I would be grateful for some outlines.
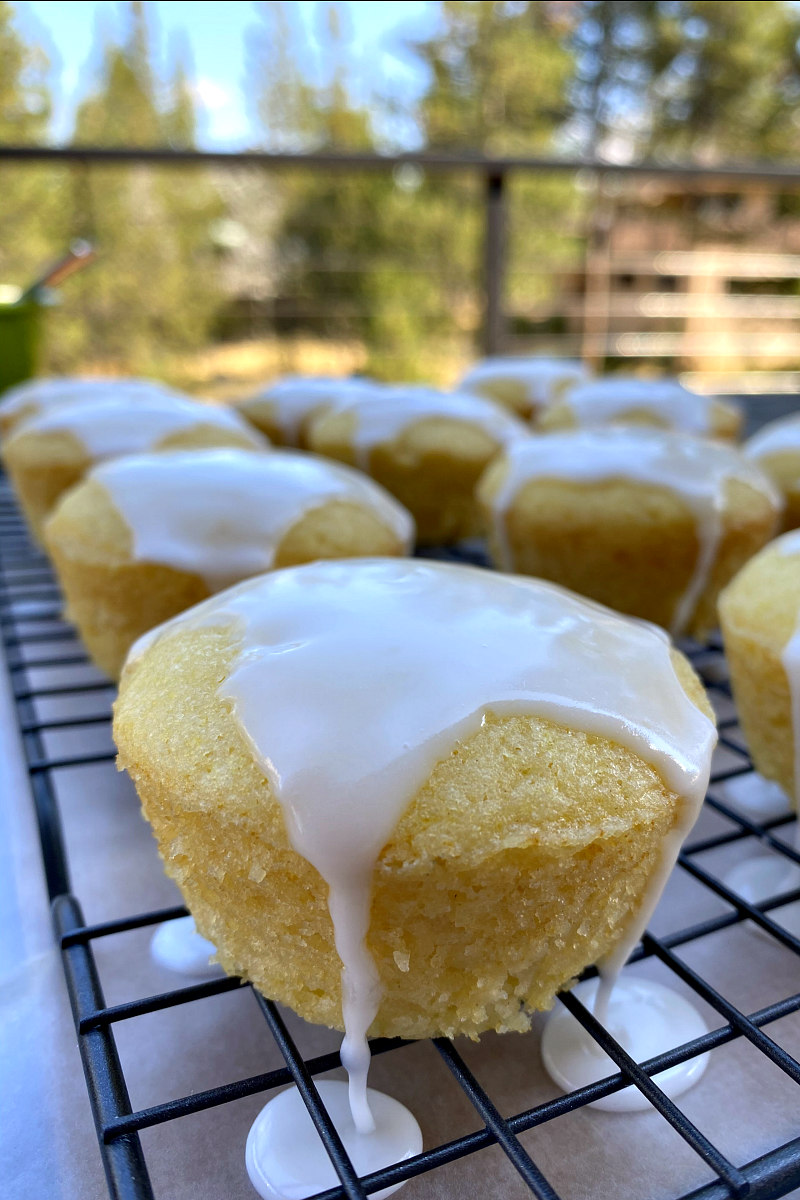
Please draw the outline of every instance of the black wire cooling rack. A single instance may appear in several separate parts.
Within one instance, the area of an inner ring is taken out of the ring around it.
[[[648,931],[633,959],[655,961],[716,1014],[715,1028],[705,1035],[641,1064],[634,1061],[571,992],[559,998],[619,1068],[616,1073],[594,1084],[504,1117],[452,1041],[440,1037],[432,1043],[476,1116],[479,1129],[430,1147],[408,1161],[359,1179],[315,1087],[314,1077],[340,1065],[336,1052],[305,1059],[276,1004],[256,994],[257,1003],[285,1066],[133,1111],[115,1040],[115,1025],[243,987],[238,979],[218,978],[107,1006],[94,946],[109,936],[186,916],[183,906],[123,915],[100,924],[86,925],[78,898],[70,892],[70,869],[52,773],[60,768],[99,763],[113,771],[111,750],[58,757],[45,752],[48,732],[106,725],[110,720],[110,687],[101,681],[75,679],[88,660],[74,649],[74,632],[61,619],[58,588],[45,557],[32,545],[7,484],[0,480],[0,628],[11,677],[38,824],[45,871],[89,1096],[110,1194],[120,1200],[148,1200],[155,1195],[139,1134],[158,1125],[295,1082],[339,1175],[340,1187],[320,1195],[356,1200],[395,1183],[440,1170],[449,1164],[498,1146],[517,1175],[515,1196],[524,1192],[544,1200],[566,1200],[570,1192],[554,1188],[520,1138],[535,1128],[542,1139],[566,1116],[631,1084],[640,1090],[661,1117],[705,1165],[710,1182],[680,1196],[680,1200],[721,1200],[726,1197],[775,1198],[800,1187],[800,1136],[775,1144],[751,1162],[734,1161],[706,1136],[692,1119],[653,1082],[653,1074],[734,1042],[746,1043],[794,1085],[800,1084],[800,1064],[766,1030],[800,1008],[800,994],[784,995],[755,1012],[744,1012],[687,961],[686,951],[702,939],[750,921],[766,933],[792,962],[800,986],[800,941],[769,914],[800,897],[800,889],[786,892],[757,907],[747,902],[701,864],[706,853],[745,840],[800,864],[784,828],[792,818],[785,816],[757,824],[724,802],[715,791],[721,783],[752,770],[738,733],[719,647],[689,648],[695,666],[726,715],[720,722],[721,743],[728,752],[726,767],[715,774],[706,804],[726,821],[715,835],[690,842],[681,854],[679,869],[718,899],[719,914],[659,937]],[[43,719],[37,707],[42,698],[79,696],[94,705],[85,715]],[[401,1071],[409,1042],[381,1039],[372,1042],[372,1055],[392,1055]],[[66,670],[66,682],[35,686],[37,669]],[[571,1155],[574,1172],[582,1172],[580,1144]],[[792,1093],[800,1134],[800,1090]],[[581,1194],[609,1195],[599,1180],[600,1192],[583,1186]],[[659,1195],[674,1195],[664,1179]],[[462,1179],[455,1194],[467,1196]]]

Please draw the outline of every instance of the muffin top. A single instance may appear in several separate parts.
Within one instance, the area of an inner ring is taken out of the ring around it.
[[[669,428],[695,434],[712,434],[715,430],[714,414],[722,405],[716,398],[694,393],[674,379],[649,380],[622,376],[612,376],[580,383],[569,391],[564,403],[573,415],[579,427],[613,423],[629,413],[647,414],[654,420]],[[734,412],[732,406],[725,404],[724,409]]]
[[[338,405],[354,396],[376,393],[382,386],[373,380],[357,377],[287,376],[261,389],[252,395],[238,402],[235,407],[247,415],[249,409],[255,413],[262,406],[268,406],[287,441],[296,444],[300,437],[305,420],[320,409]]]
[[[81,402],[93,402],[113,398],[128,401],[180,395],[176,391],[154,380],[131,377],[76,377],[67,376],[33,379],[20,384],[6,392],[0,401],[0,420],[7,431],[18,422],[32,417],[55,407]]]
[[[731,631],[744,631],[779,656],[797,632],[800,613],[800,530],[793,530],[773,540],[746,563],[722,593],[719,602],[720,613],[724,621],[725,637]]]
[[[132,555],[135,560],[161,563],[202,576],[212,591],[272,568],[277,547],[288,530],[307,513],[332,501],[344,501],[369,509],[409,550],[414,538],[413,520],[403,507],[370,478],[345,466],[299,452],[277,451],[268,453],[226,448],[130,455],[94,467],[84,482],[103,485],[132,534]]]
[[[756,461],[774,455],[800,452],[800,414],[793,414],[767,423],[745,443],[742,449],[745,456]]]
[[[475,364],[463,377],[459,385],[460,389],[481,393],[483,387],[495,384],[518,383],[532,403],[538,405],[547,403],[551,397],[551,390],[556,384],[564,382],[579,383],[589,378],[589,370],[578,360],[528,356],[510,357],[490,357]]]
[[[124,392],[110,394],[100,399],[75,402],[56,406],[24,422],[12,435],[7,444],[10,450],[18,440],[52,434],[66,434],[75,439],[91,459],[97,461],[128,453],[137,453],[154,448],[165,439],[197,426],[212,427],[228,434],[234,434],[255,448],[264,448],[268,443],[237,414],[229,409],[201,403],[180,395],[157,391],[153,394],[139,395],[133,403]]]
[[[336,405],[334,416],[345,414],[351,419],[351,438],[360,465],[366,468],[372,448],[389,442],[408,428],[427,420],[443,419],[473,426],[481,430],[499,446],[506,446],[519,439],[529,437],[529,430],[525,424],[497,405],[480,397],[461,392],[446,393],[425,387],[408,385],[385,388],[376,394],[352,395]],[[324,414],[313,427],[318,429],[327,418]]]
[[[721,505],[723,485],[730,479],[740,480],[765,496],[779,509],[782,502],[771,480],[755,463],[749,461],[734,447],[678,432],[637,427],[621,428],[592,428],[539,435],[511,444],[502,459],[491,470],[496,474],[503,471],[503,482],[490,503],[495,510],[507,510],[522,486],[534,479],[554,478],[580,483],[618,478],[667,488],[681,495],[695,511]]]
[[[125,671],[129,674],[154,642],[176,633],[231,625],[236,649],[219,694],[231,701],[235,715],[284,808],[293,844],[328,879],[341,862],[361,853],[371,865],[411,797],[456,742],[478,729],[486,714],[533,714],[622,744],[653,765],[676,795],[703,798],[715,736],[713,724],[688,696],[675,671],[668,636],[654,626],[626,619],[548,583],[444,564],[400,559],[363,559],[346,562],[320,562],[267,574],[226,591],[144,636],[132,649]]]

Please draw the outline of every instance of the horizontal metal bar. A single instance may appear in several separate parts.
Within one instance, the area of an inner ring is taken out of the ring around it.
[[[103,762],[111,762],[115,760],[117,753],[116,749],[101,751],[84,755],[49,759],[47,758],[30,760],[28,764],[28,770],[33,775],[49,771],[82,766],[94,765]]]
[[[0,626],[14,626],[18,624],[30,624],[46,622],[61,623],[61,607],[56,607],[42,609],[33,613],[18,613],[13,611],[0,616]]]
[[[8,663],[10,671],[22,671],[34,669],[55,669],[70,666],[80,666],[91,665],[87,654],[84,652],[79,654],[65,655],[61,657],[50,656],[39,659],[22,659]]]
[[[62,936],[61,943],[62,949],[78,943],[85,943],[96,938],[114,935],[184,917],[190,914],[184,905],[176,905],[168,908],[157,910],[92,925],[74,926]]]
[[[104,1131],[104,1140],[108,1142],[121,1135],[157,1125],[173,1119],[199,1112],[237,1099],[291,1083],[293,1078],[287,1066],[260,1075],[202,1091],[141,1110],[109,1122]],[[311,1076],[341,1067],[340,1052],[334,1051],[305,1061]],[[411,1044],[402,1039],[377,1039],[370,1042],[370,1049],[373,1057]]]
[[[23,721],[20,725],[20,731],[24,734],[38,733],[64,729],[81,728],[91,725],[108,724],[112,719],[111,711],[103,713],[77,717],[70,717],[48,720],[41,720]]]
[[[87,682],[61,685],[45,686],[38,688],[26,688],[15,691],[14,696],[17,701],[67,696],[98,691],[114,690],[115,685],[109,681],[85,681]]]
[[[21,635],[15,634],[8,636],[3,639],[5,647],[10,650],[31,645],[65,642],[79,640],[76,630],[70,626],[59,624],[58,628],[53,630]]]
[[[117,1022],[160,1011],[208,997],[238,990],[249,985],[237,977],[224,976],[168,992],[153,995],[134,1001],[130,1001],[96,1010],[83,1016],[79,1024],[79,1033],[83,1034],[95,1029]]]
[[[366,152],[276,152],[265,150],[231,151],[177,149],[163,147],[136,148],[89,146],[50,146],[14,144],[0,147],[0,161],[69,162],[92,164],[149,163],[167,166],[180,165],[256,166],[270,168],[311,168],[384,170],[407,164],[434,171],[471,170],[485,175],[500,174],[508,171],[576,173],[585,171],[614,176],[639,176],[681,180],[708,180],[779,183],[800,186],[800,168],[761,162],[704,166],[689,163],[669,164],[654,162],[619,163],[590,158],[539,156],[489,156],[478,154],[435,152],[405,152],[393,154],[378,154]]]

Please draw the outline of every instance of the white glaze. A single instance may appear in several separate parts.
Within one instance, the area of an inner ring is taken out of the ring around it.
[[[537,436],[512,444],[506,452],[507,473],[491,505],[494,532],[501,568],[510,572],[515,568],[507,534],[507,514],[519,491],[532,479],[559,479],[582,484],[619,478],[668,489],[681,498],[694,513],[699,546],[695,569],[685,591],[676,606],[671,629],[674,636],[685,632],[713,568],[722,532],[722,514],[725,484],[732,479],[740,480],[767,497],[777,510],[782,503],[772,483],[756,465],[747,461],[732,447],[673,432],[631,428],[611,428],[570,431]]]
[[[249,1132],[246,1147],[246,1167],[252,1184],[263,1200],[302,1200],[339,1185],[339,1180],[298,1090],[293,1086],[276,1095],[260,1112]],[[376,1129],[366,1137],[354,1127],[348,1103],[347,1087],[343,1082],[324,1080],[316,1083],[320,1097],[359,1175],[363,1176],[416,1155],[422,1151],[422,1135],[418,1124],[408,1109],[392,1098],[370,1089],[369,1102],[375,1117]],[[390,1196],[403,1186],[402,1182],[373,1193],[377,1198]]]
[[[705,793],[716,736],[713,724],[688,698],[674,673],[668,637],[654,626],[624,618],[555,586],[539,581],[431,562],[375,559],[317,563],[260,577],[218,596],[146,635],[131,649],[131,661],[169,631],[233,623],[239,639],[238,655],[220,687],[282,805],[291,842],[327,882],[337,950],[343,963],[344,1063],[350,1070],[351,1101],[358,1129],[371,1127],[364,1089],[369,1053],[365,1037],[381,1002],[377,973],[367,946],[374,864],[411,799],[456,742],[475,733],[488,713],[536,715],[623,744],[651,764],[683,802],[677,821],[681,834],[692,826]],[[612,960],[627,958],[657,899],[654,887],[632,918]],[[675,862],[679,833],[666,839],[657,879],[664,879]]]
[[[167,394],[140,396],[132,404],[125,393],[116,393],[96,401],[87,400],[57,406],[25,421],[12,436],[58,432],[68,433],[78,439],[93,460],[98,461],[125,454],[140,453],[154,448],[165,438],[197,426],[212,426],[229,433],[236,432],[256,448],[265,448],[268,443],[238,414],[226,408],[203,404],[182,396]]]
[[[728,805],[755,821],[760,822],[782,816],[788,813],[790,807],[789,799],[783,790],[776,782],[766,779],[754,770],[745,774],[733,777],[716,786],[717,790]]]
[[[501,357],[485,359],[475,365],[462,378],[459,389],[482,394],[494,384],[517,383],[534,407],[545,405],[555,398],[566,386],[581,383],[589,379],[589,370],[580,362],[575,360],[531,357]]]
[[[191,976],[215,975],[220,973],[220,967],[210,963],[210,957],[216,953],[214,945],[197,932],[193,918],[189,916],[165,922],[158,926],[151,940],[151,955],[161,965],[180,974]]]
[[[368,472],[371,453],[376,446],[389,442],[404,430],[421,421],[434,418],[446,418],[480,428],[502,448],[531,435],[524,423],[493,402],[467,393],[442,393],[433,389],[410,386],[381,389],[380,393],[349,396],[336,406],[338,411],[344,409],[354,417],[353,445],[359,467]]]
[[[773,455],[788,452],[800,452],[800,414],[794,414],[787,417],[772,421],[766,424],[743,445],[742,450],[746,457],[757,460]]]
[[[674,379],[652,380],[613,376],[586,382],[571,389],[566,401],[575,416],[579,427],[588,427],[610,423],[632,410],[643,410],[663,419],[668,427],[695,434],[707,434],[713,431],[712,415],[714,398],[691,392]]]
[[[350,501],[374,513],[408,552],[414,540],[414,522],[405,509],[378,485],[359,472],[312,455],[286,451],[262,452],[223,448],[206,450],[164,451],[156,454],[124,457],[96,467],[88,476],[104,486],[132,533],[135,560],[160,563],[202,576],[212,592],[273,568],[275,553],[285,535],[306,513],[333,500]]]
[[[327,409],[338,407],[355,396],[379,393],[384,388],[375,381],[357,376],[344,378],[310,376],[306,377],[293,376],[282,379],[261,391],[251,398],[252,402],[264,401],[269,403],[275,421],[289,444],[297,445],[306,419],[323,406]]]
[[[608,1031],[636,1062],[641,1063],[706,1034],[708,1027],[698,1011],[688,1000],[673,990],[649,980],[623,977],[615,988],[604,1024]],[[558,1006],[548,1018],[542,1037],[541,1050],[544,1064],[551,1077],[566,1093],[617,1073],[619,1069],[564,1006]],[[710,1058],[707,1052],[656,1074],[653,1081],[674,1100],[700,1079]],[[650,1104],[636,1087],[629,1086],[592,1103],[591,1107],[618,1113],[648,1109]],[[571,991],[591,1011],[596,1011],[598,980],[586,980]]]
[[[795,529],[784,534],[777,538],[770,544],[769,551],[776,550],[781,556],[788,557],[800,554],[800,529]]]
[[[800,867],[786,860],[780,860],[774,855],[760,855],[745,859],[725,873],[723,881],[728,888],[741,898],[756,906],[782,893],[792,891],[800,887]],[[800,937],[800,902],[796,901],[768,910],[767,916],[796,937]],[[745,926],[749,931],[774,942],[773,934],[749,920]],[[800,849],[800,838],[795,837],[795,848]]]
[[[0,400],[0,413],[5,416],[12,416],[34,403],[40,412],[62,404],[80,401],[95,401],[109,398],[140,399],[167,395],[175,396],[180,394],[155,380],[127,377],[67,377],[38,378],[26,381],[6,391]]]

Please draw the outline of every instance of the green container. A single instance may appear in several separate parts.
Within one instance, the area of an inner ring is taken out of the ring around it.
[[[41,305],[34,300],[16,304],[0,304],[0,393],[15,384],[30,378],[36,374],[39,360],[41,321]]]

